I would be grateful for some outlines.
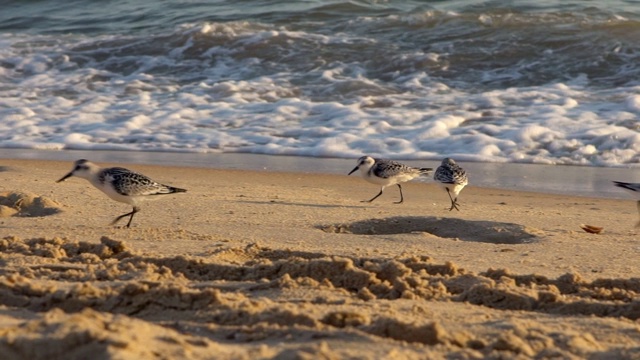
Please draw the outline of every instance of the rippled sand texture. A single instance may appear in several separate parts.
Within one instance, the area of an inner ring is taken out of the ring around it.
[[[640,315],[637,298],[640,291],[640,281],[633,279],[584,280],[578,275],[565,275],[554,279],[533,275],[517,275],[504,270],[491,270],[476,274],[461,269],[452,262],[438,263],[427,257],[390,259],[354,258],[267,248],[256,246],[226,249],[205,258],[142,255],[123,243],[104,237],[99,244],[63,240],[59,238],[24,240],[8,237],[0,245],[6,263],[0,285],[0,301],[8,308],[20,308],[19,313],[30,313],[29,319],[3,328],[1,341],[3,358],[45,358],[103,353],[113,356],[191,356],[231,358],[269,357],[279,354],[318,354],[338,358],[364,351],[368,343],[377,343],[376,354],[395,353],[417,358],[426,354],[477,357],[488,354],[509,356],[522,355],[588,356],[605,351],[618,356],[631,355],[640,335],[636,321]]]
[[[8,168],[0,174],[4,185],[46,196],[60,210],[36,217],[18,214],[0,220],[0,358],[22,359],[87,358],[151,359],[156,358],[233,359],[322,359],[361,358],[369,359],[512,358],[637,358],[640,354],[640,271],[635,264],[640,246],[634,226],[637,216],[634,202],[510,192],[469,187],[460,199],[461,212],[448,212],[448,198],[432,183],[410,183],[405,186],[405,205],[394,205],[396,192],[385,193],[376,205],[359,203],[372,189],[360,179],[336,176],[297,174],[127,166],[189,190],[185,196],[146,204],[132,229],[112,228],[107,223],[124,205],[110,201],[83,181],[54,184],[55,177],[69,169],[66,163],[4,160]],[[604,232],[597,235],[581,231],[579,223],[603,226]]]

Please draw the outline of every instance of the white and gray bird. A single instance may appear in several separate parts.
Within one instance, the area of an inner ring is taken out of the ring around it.
[[[457,199],[459,194],[468,183],[468,178],[465,170],[458,165],[453,159],[449,158],[443,159],[441,165],[436,170],[434,174],[434,180],[447,191],[451,201],[451,206],[449,210],[452,211],[454,208],[459,211]]]
[[[70,177],[75,176],[88,180],[94,186],[103,192],[112,199],[133,206],[133,211],[119,216],[112,221],[111,225],[113,225],[126,216],[130,216],[129,220],[126,227],[130,227],[133,217],[140,209],[140,202],[156,195],[161,195],[182,192],[187,190],[158,183],[146,176],[121,167],[103,168],[85,159],[75,161],[73,170],[57,181],[58,183],[64,181]]]
[[[632,193],[637,197],[640,197],[640,183],[629,183],[625,182],[613,181],[614,185],[622,188]],[[637,224],[636,223],[636,227],[640,227],[640,200],[638,200],[637,203],[637,207],[639,215],[639,220]]]
[[[382,159],[375,159],[369,156],[363,156],[358,159],[358,165],[347,175],[350,175],[359,169],[363,178],[367,181],[381,186],[380,192],[370,200],[362,202],[372,202],[382,194],[385,187],[393,185],[397,185],[400,192],[400,201],[395,203],[399,204],[403,202],[403,196],[401,183],[414,179],[422,175],[427,175],[433,168],[421,168],[411,167],[395,161]]]

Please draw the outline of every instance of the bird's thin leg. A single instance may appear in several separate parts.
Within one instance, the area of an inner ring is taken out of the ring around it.
[[[396,202],[394,203],[399,204],[403,203],[403,196],[402,189],[400,184],[397,184],[397,185],[399,189],[401,198],[399,202]]]
[[[127,216],[130,216],[130,218],[126,226],[128,228],[129,228],[133,218],[134,214],[138,212],[139,210],[139,208],[137,207],[133,207],[133,209],[131,212],[121,215],[117,217],[112,221],[111,225],[115,225],[118,221]]]
[[[138,212],[140,210],[136,207],[134,207],[132,213],[131,211],[131,215],[126,227],[129,228],[131,224],[134,214]]]
[[[451,196],[450,190],[447,187],[446,189],[451,201],[451,206],[449,210],[451,211],[455,208],[458,212],[459,210],[457,200],[457,198],[453,199]]]
[[[381,195],[382,195],[384,187],[382,187],[379,193],[371,199],[367,201],[361,201],[364,202],[371,202],[373,201]]]
[[[637,202],[637,207],[639,215],[639,220],[637,224],[636,225],[637,228],[640,227],[640,201]]]

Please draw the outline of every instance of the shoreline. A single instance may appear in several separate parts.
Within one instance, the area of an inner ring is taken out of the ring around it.
[[[363,180],[360,176],[332,174],[236,169],[221,169],[190,166],[176,166],[129,164],[125,166],[163,183],[188,189],[187,193],[172,195],[158,201],[144,202],[142,211],[136,215],[135,230],[125,232],[107,225],[114,216],[130,211],[131,206],[113,201],[83,179],[73,177],[62,183],[54,182],[72,169],[72,161],[1,159],[3,191],[24,191],[49,197],[59,204],[61,213],[53,216],[6,218],[4,230],[16,229],[21,236],[44,237],[53,229],[60,231],[56,236],[68,236],[100,233],[126,235],[123,239],[135,239],[150,225],[144,222],[155,221],[158,226],[197,227],[217,241],[225,236],[237,236],[245,242],[257,239],[261,243],[278,244],[281,238],[290,238],[292,234],[283,237],[282,229],[296,229],[314,238],[318,229],[340,232],[343,226],[372,227],[378,222],[394,221],[393,229],[379,230],[403,238],[423,229],[409,223],[416,221],[427,228],[439,222],[461,228],[446,236],[466,242],[466,230],[481,231],[477,235],[496,236],[500,239],[499,230],[506,225],[506,241],[474,240],[465,245],[486,243],[522,246],[528,243],[529,235],[549,226],[555,229],[538,239],[548,239],[557,231],[565,235],[592,238],[580,229],[581,223],[605,227],[605,232],[597,237],[625,236],[633,240],[640,229],[634,227],[638,217],[635,200],[592,197],[468,185],[459,195],[462,211],[449,211],[449,198],[433,181],[413,181],[402,184],[406,202],[397,206],[397,187],[388,187],[374,203],[361,203],[378,192],[380,188]],[[191,219],[206,219],[211,216],[219,220],[227,218],[238,223],[238,227],[226,225],[221,235],[212,221],[191,223]],[[53,227],[29,226],[35,219],[44,224],[59,217],[66,217],[66,221],[50,223]],[[473,257],[469,260],[475,271],[487,270]],[[353,255],[349,247],[337,242],[335,249]],[[385,244],[385,251],[396,256],[404,253]],[[363,235],[376,235],[378,230],[364,230],[352,230]],[[269,205],[288,209],[284,213],[271,212]],[[533,241],[530,246],[550,246],[549,241]],[[103,212],[98,218],[84,218],[99,209]],[[454,255],[460,246],[455,246],[447,255]],[[160,211],[167,206],[172,210],[167,213]],[[15,227],[7,226],[7,221],[15,222]],[[323,210],[334,216],[328,217],[322,215]],[[458,220],[471,222],[467,224],[456,224]],[[103,162],[108,166],[123,164]],[[535,272],[539,267],[532,267],[528,271]],[[251,212],[254,206],[263,210]],[[524,236],[524,241],[517,240],[518,236]],[[281,216],[291,217],[283,222]],[[252,161],[260,157],[248,156]],[[254,219],[254,214],[263,214]]]
[[[83,157],[94,162],[166,166],[170,167],[181,166],[200,168],[245,170],[346,175],[355,165],[356,159],[318,158],[281,155],[272,155],[237,153],[198,153],[67,150],[44,150],[0,149],[0,159],[47,160],[72,162]],[[611,168],[578,166],[508,163],[484,163],[460,162],[470,175],[470,185],[487,188],[589,197],[621,199],[632,199],[630,195],[613,185],[612,181],[640,182],[640,170],[633,168]],[[421,161],[411,160],[397,160],[411,166],[437,168],[440,162],[433,160]],[[431,178],[418,178],[415,182],[432,182]]]

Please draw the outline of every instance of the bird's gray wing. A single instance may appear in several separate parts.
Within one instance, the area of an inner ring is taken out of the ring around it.
[[[387,178],[395,176],[404,172],[409,172],[410,168],[407,166],[398,162],[389,160],[376,160],[376,165],[372,168],[372,172],[376,177],[383,178]]]
[[[455,183],[454,173],[449,166],[441,166],[439,167],[438,167],[434,175],[434,179],[439,182],[444,183],[448,183],[452,184]]]
[[[99,176],[100,181],[103,182],[109,180],[117,193],[127,196],[140,196],[171,193],[168,187],[156,182],[144,175],[122,168],[110,168],[104,170]]]

